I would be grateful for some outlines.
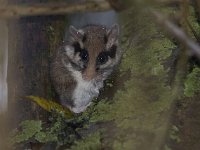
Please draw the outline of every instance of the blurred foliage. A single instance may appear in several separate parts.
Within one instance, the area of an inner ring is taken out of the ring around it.
[[[20,143],[28,140],[34,136],[36,134],[41,131],[42,127],[41,126],[41,121],[31,120],[28,120],[21,122],[19,126],[21,129],[21,130],[20,134],[16,134],[19,132],[16,130],[14,130],[12,134],[13,134],[14,137],[12,139],[12,143]]]
[[[190,8],[188,8],[189,10],[189,14],[187,18],[188,22],[189,23],[191,27],[188,27],[190,32],[191,33],[189,33],[192,38],[196,41],[198,39],[195,39],[194,35],[194,31],[196,35],[199,36],[200,36],[200,25],[196,16],[196,11],[195,13],[194,6],[193,8],[190,4],[188,7]]]
[[[141,2],[131,2],[129,9],[128,9],[120,13],[119,16],[121,23],[122,34],[121,39],[122,49],[124,53],[121,65],[120,66],[120,72],[119,79],[125,74],[129,74],[130,78],[126,78],[121,89],[119,87],[112,100],[102,99],[94,109],[94,111],[90,119],[90,123],[107,122],[112,122],[112,128],[106,125],[102,127],[105,131],[101,133],[101,138],[106,141],[106,146],[103,148],[114,149],[124,149],[129,150],[146,149],[151,150],[162,149],[170,149],[170,147],[165,145],[161,148],[166,133],[168,129],[168,124],[171,108],[177,97],[173,89],[167,82],[172,77],[168,74],[172,67],[175,66],[166,65],[167,60],[172,61],[178,56],[173,54],[180,48],[175,39],[170,38],[155,25],[153,18],[149,15],[148,10],[142,9],[148,5]],[[195,32],[199,34],[199,25],[192,6],[190,6],[188,19]],[[157,9],[167,16],[175,16],[180,10],[176,7],[169,6],[159,7]],[[170,138],[180,143],[179,129],[175,126],[173,126],[169,134]],[[194,34],[190,27],[189,34],[194,39]],[[176,79],[180,77],[185,77],[174,74]],[[182,86],[183,83],[177,84],[174,86]],[[89,141],[84,144],[90,144],[90,139]],[[199,85],[194,88],[198,89]],[[176,68],[178,72],[180,68]],[[179,89],[183,87],[175,87]],[[140,5],[133,5],[136,3]],[[178,81],[185,81],[182,79]]]
[[[97,132],[91,135],[89,135],[81,140],[75,142],[73,146],[69,148],[71,149],[69,150],[100,150],[101,148],[101,139],[100,134],[101,133]]]
[[[120,14],[122,34],[121,40],[122,39],[121,45],[124,53],[121,65],[120,66],[120,74],[119,78],[125,74],[130,74],[129,78],[125,79],[124,83],[121,83],[123,88],[117,90],[112,100],[105,100],[101,100],[96,107],[91,117],[90,122],[96,123],[99,122],[113,122],[112,127],[102,126],[106,129],[102,134],[105,141],[107,141],[106,148],[114,149],[118,150],[123,149],[129,150],[140,149],[150,149],[154,150],[158,148],[160,143],[159,142],[166,129],[167,115],[173,100],[171,88],[166,83],[168,76],[168,68],[164,66],[166,59],[171,55],[172,50],[176,49],[176,45],[161,32],[156,27],[152,19],[146,11],[133,6],[134,7],[125,11]],[[112,103],[108,102],[112,101]]]
[[[68,109],[63,107],[61,105],[50,100],[47,100],[43,98],[34,96],[26,96],[27,99],[34,102],[45,110],[49,112],[50,116],[48,117],[48,121],[32,120],[26,120],[20,123],[19,127],[18,128],[13,130],[11,134],[11,141],[12,145],[18,148],[24,148],[27,142],[28,143],[32,142],[33,143],[40,143],[44,144],[49,143],[54,143],[54,145],[58,148],[68,145],[66,146],[68,147],[74,143],[76,144],[80,143],[78,142],[74,142],[81,138],[81,137],[78,132],[81,130],[87,130],[90,116],[91,116],[91,112],[94,111],[95,102],[88,110],[88,111],[83,114],[75,115]],[[89,147],[85,146],[85,149],[98,145],[98,141],[95,140],[98,135],[98,134],[94,136],[92,134],[91,137],[87,137],[82,141],[89,139],[93,139],[93,142],[89,143]],[[74,150],[78,147],[74,146],[73,148]]]
[[[170,135],[169,135],[172,140],[176,142],[180,142],[179,132],[180,132],[178,128],[179,127],[177,127],[174,125],[173,125],[170,130]]]
[[[186,96],[191,97],[196,93],[200,92],[200,69],[199,67],[195,67],[190,74],[189,73],[185,82],[185,86],[184,93]]]
[[[11,139],[13,146],[20,148],[24,148],[23,144],[24,145],[27,143],[39,143],[43,144],[50,143],[55,143],[55,146],[58,148],[64,145],[71,145],[76,139],[80,138],[77,132],[78,129],[82,128],[82,125],[84,121],[76,118],[70,120],[66,120],[65,116],[56,112],[52,112],[50,117],[49,118],[48,122],[44,122],[35,120],[26,120],[22,122],[21,123],[18,128],[13,131],[12,130]]]

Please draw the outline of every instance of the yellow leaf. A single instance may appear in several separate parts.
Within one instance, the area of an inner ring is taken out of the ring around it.
[[[63,113],[66,118],[69,119],[73,117],[73,114],[68,108],[64,107],[61,105],[57,103],[50,100],[45,99],[41,97],[33,96],[26,96],[25,98],[34,102],[45,110],[49,112],[55,111],[59,113]]]

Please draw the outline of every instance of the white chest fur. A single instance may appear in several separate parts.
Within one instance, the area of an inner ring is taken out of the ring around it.
[[[101,81],[97,81],[94,79],[90,81],[87,81],[82,78],[82,76],[81,72],[77,71],[72,68],[71,64],[67,64],[68,71],[69,70],[72,74],[72,75],[75,79],[77,83],[77,84],[73,93],[72,98],[74,102],[74,107],[70,109],[75,113],[79,113],[83,111],[91,104],[91,100],[95,97],[97,97],[99,93],[99,89],[103,87],[103,80]]]

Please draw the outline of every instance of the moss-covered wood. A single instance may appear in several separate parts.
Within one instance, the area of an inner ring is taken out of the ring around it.
[[[170,145],[171,141],[175,143],[181,142],[183,138],[179,137],[181,131],[175,121],[171,122],[170,118],[173,117],[175,105],[178,101],[180,103],[185,100],[184,91],[187,96],[191,96],[191,100],[197,99],[199,91],[199,68],[195,61],[191,60],[193,65],[189,64],[188,57],[184,52],[188,50],[175,39],[171,38],[156,25],[154,19],[148,11],[149,6],[143,2],[135,2],[127,1],[130,7],[119,13],[121,29],[121,46],[124,53],[121,64],[118,69],[106,83],[107,85],[98,100],[95,100],[93,104],[84,113],[77,116],[69,123],[65,122],[68,128],[70,123],[74,123],[73,131],[79,135],[78,138],[73,136],[70,138],[66,136],[71,142],[63,146],[68,149],[78,150],[99,149],[130,150],[156,150],[163,149],[168,150],[176,146]],[[65,22],[61,20],[55,22],[51,24],[45,24],[44,29],[50,42],[50,46],[43,56],[35,59],[37,63],[44,61],[46,65],[44,71],[41,70],[38,72],[43,73],[42,77],[46,77],[47,61],[61,43],[62,39]],[[42,82],[42,86],[36,88],[31,84],[32,89],[27,91],[32,91],[34,95],[54,99],[55,95],[49,83],[45,89]],[[181,6],[162,5],[155,8],[166,15],[172,16],[177,13],[181,13]],[[187,16],[189,21],[197,34],[199,34],[199,24],[196,19],[195,12],[191,4]],[[180,27],[184,29],[190,37],[196,40],[194,35],[191,29],[184,20],[178,20]],[[31,70],[31,74],[35,76],[35,70]],[[32,61],[34,66],[39,66]],[[30,92],[24,92],[25,96]],[[39,51],[38,56],[43,53]],[[26,91],[23,87],[21,91]],[[38,89],[44,89],[39,92]],[[20,54],[17,58],[21,58]],[[33,58],[31,54],[29,57]],[[24,76],[25,72],[21,74]],[[36,77],[33,79],[40,79]]]
[[[179,99],[183,96],[184,81],[190,65],[187,57],[181,43],[177,44],[177,41],[170,38],[154,24],[155,20],[151,16],[148,9],[141,9],[150,7],[141,2],[142,3],[132,3],[132,8],[120,13],[119,16],[122,29],[121,43],[124,53],[120,67],[119,66],[120,73],[116,74],[118,81],[118,88],[113,97],[106,99],[101,99],[94,109],[89,123],[93,123],[101,124],[96,132],[90,135],[96,137],[96,141],[84,137],[84,142],[81,140],[74,145],[72,149],[92,149],[93,145],[91,141],[100,145],[96,146],[100,149],[109,149],[122,150],[120,149],[133,150],[143,149],[145,150],[170,149],[171,145],[165,141],[168,137],[174,142],[180,142],[179,129],[171,123],[171,119],[176,102]],[[163,12],[164,14],[173,16],[176,13],[181,13],[178,7],[172,7],[157,7],[159,11]],[[191,74],[186,82],[186,91],[188,91],[187,87],[192,85],[188,84],[189,81],[197,91],[198,90],[197,71],[192,75],[197,74],[191,79]],[[198,24],[194,19],[192,7],[190,5],[188,18],[195,29],[195,32],[198,33]],[[191,36],[193,32],[189,29],[184,31]],[[192,84],[189,80],[194,81]]]

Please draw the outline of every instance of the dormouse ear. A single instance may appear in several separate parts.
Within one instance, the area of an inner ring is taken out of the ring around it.
[[[107,32],[108,41],[110,44],[108,45],[118,44],[119,32],[119,25],[117,24],[116,24],[112,25],[112,26]]]
[[[69,31],[72,37],[76,40],[81,40],[83,38],[84,34],[85,33],[81,30],[76,29],[75,27],[71,25],[69,28]]]

